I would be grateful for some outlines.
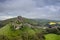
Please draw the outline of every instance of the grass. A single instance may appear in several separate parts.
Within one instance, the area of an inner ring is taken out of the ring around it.
[[[46,40],[60,40],[60,35],[52,34],[49,34],[45,35]]]
[[[5,35],[12,40],[15,40],[13,38],[17,37],[17,39],[21,39],[22,40],[21,36],[23,35],[28,36],[29,35],[31,37],[35,36],[37,32],[38,34],[40,31],[40,33],[44,30],[40,29],[33,29],[27,26],[26,26],[21,29],[13,31],[15,30],[11,30],[12,28],[11,29],[10,24],[7,24],[7,25],[0,29],[0,35]],[[60,35],[54,34],[49,34],[45,35],[46,40],[60,40]]]
[[[35,35],[35,31],[32,29],[28,27],[25,27],[21,29],[17,30],[11,30],[12,28],[11,29],[10,24],[7,24],[7,25],[0,29],[0,35],[4,35],[11,39],[13,39],[13,37],[16,37],[24,35],[26,32],[26,36],[27,34],[33,36],[31,35]]]

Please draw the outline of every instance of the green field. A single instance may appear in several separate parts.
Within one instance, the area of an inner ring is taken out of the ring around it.
[[[46,36],[45,34],[46,40],[60,40],[60,35],[52,34],[47,34]]]

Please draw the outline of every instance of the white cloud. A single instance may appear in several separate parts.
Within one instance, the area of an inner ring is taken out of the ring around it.
[[[15,17],[13,16],[0,16],[0,19],[3,20]]]

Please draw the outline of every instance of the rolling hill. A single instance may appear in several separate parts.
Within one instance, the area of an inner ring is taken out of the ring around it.
[[[37,28],[37,26],[40,27],[45,24],[54,20],[48,20],[38,19],[40,20],[36,19],[30,19],[19,16],[18,17],[5,20],[0,21],[0,40],[53,40],[51,39],[56,40],[58,40],[56,39],[60,40],[60,36],[57,38],[58,35],[56,34],[51,34],[47,33],[49,34],[44,34],[45,31],[46,33],[46,30],[39,28]],[[53,21],[56,22],[58,21]],[[55,32],[54,30],[53,32]],[[45,35],[45,36],[44,37],[44,35]],[[54,38],[51,38],[52,37]]]
[[[56,20],[52,20],[44,19],[30,19],[19,16],[17,17],[5,20],[1,20],[0,23],[0,27],[2,27],[11,22],[18,20],[18,17],[22,18],[22,19],[24,23],[28,23],[32,25],[39,26],[45,25],[49,22],[60,22],[60,21]]]

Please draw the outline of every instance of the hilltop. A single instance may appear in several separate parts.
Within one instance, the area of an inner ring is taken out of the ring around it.
[[[33,20],[29,19],[19,16],[18,17],[10,19],[4,20],[0,22],[1,23],[3,24],[1,28],[0,29],[0,39],[3,40],[44,40],[44,37],[42,33],[42,29],[40,32],[40,29],[35,28],[35,26],[37,22]],[[39,35],[40,35],[40,36],[39,37]]]
[[[2,21],[0,21],[0,25],[1,27],[5,26],[7,24],[12,22],[21,21],[22,23],[28,23],[28,24],[37,25],[38,23],[32,19],[24,18],[24,17],[18,16],[19,17],[11,18],[12,19],[2,20]],[[22,22],[23,21],[23,22]]]

